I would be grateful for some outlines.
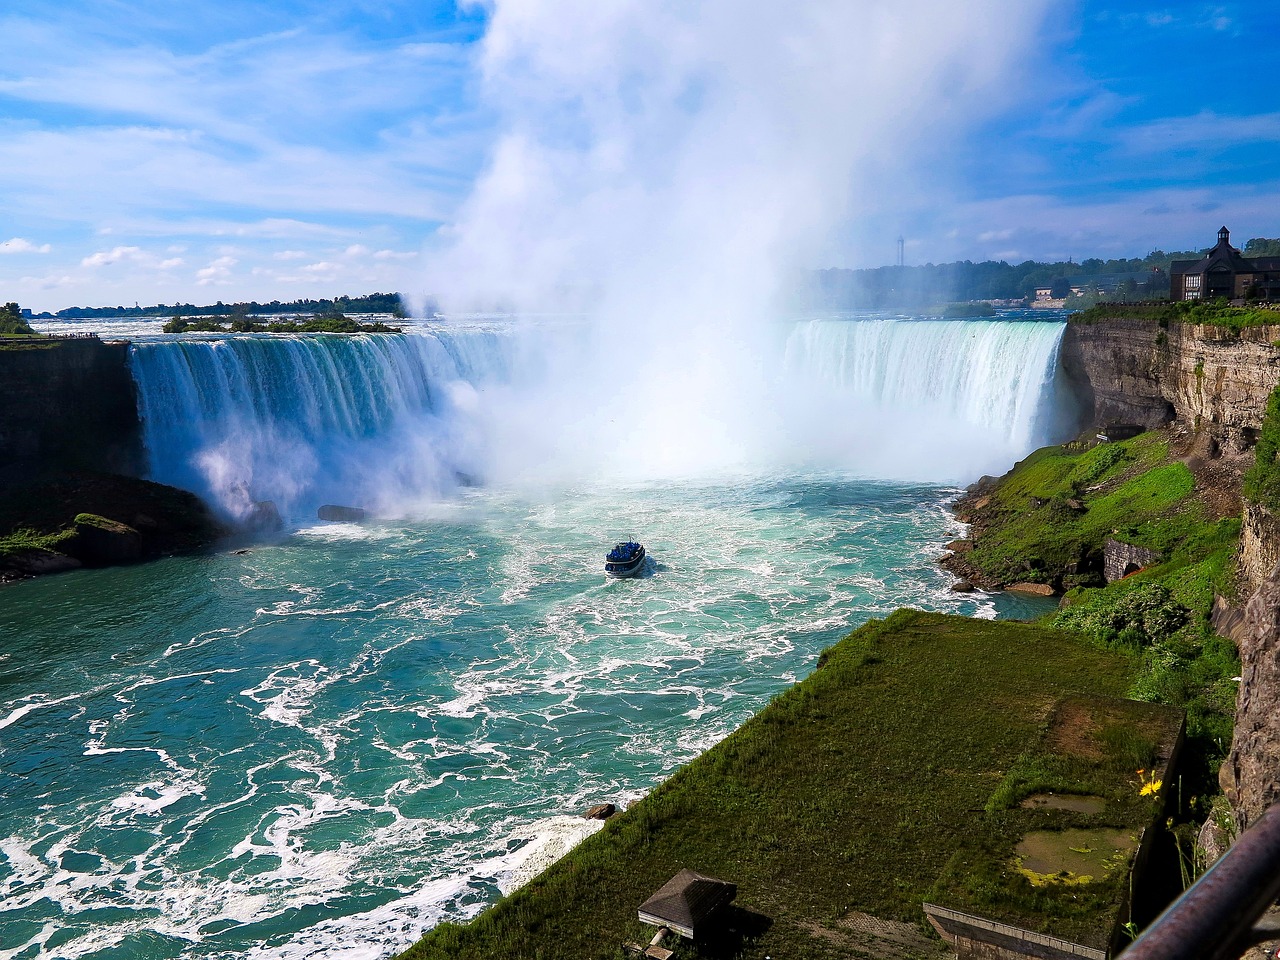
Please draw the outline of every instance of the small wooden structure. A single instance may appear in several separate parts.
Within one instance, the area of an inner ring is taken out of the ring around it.
[[[639,907],[639,920],[644,923],[668,928],[687,938],[694,938],[696,929],[721,908],[734,900],[737,890],[735,884],[702,875],[684,868]]]

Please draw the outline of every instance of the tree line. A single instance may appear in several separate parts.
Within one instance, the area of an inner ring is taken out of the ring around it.
[[[399,293],[376,293],[353,298],[345,295],[332,299],[301,299],[285,302],[274,300],[269,302],[247,301],[226,304],[221,301],[210,305],[195,305],[188,303],[162,304],[145,307],[136,306],[71,307],[52,313],[27,314],[32,319],[91,318],[98,319],[129,317],[214,316],[300,314],[328,315],[354,313],[383,313],[398,317],[408,316]]]

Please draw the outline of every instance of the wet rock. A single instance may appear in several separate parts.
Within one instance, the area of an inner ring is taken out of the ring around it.
[[[5,557],[0,563],[0,581],[14,580],[54,573],[58,573],[81,568],[83,564],[75,558],[47,550],[29,550],[14,553]]]
[[[273,501],[259,501],[254,503],[250,510],[241,523],[242,528],[247,532],[256,533],[275,532],[281,530],[284,524],[277,508]]]
[[[973,547],[972,541],[967,539],[957,539],[946,544],[945,549],[954,553],[961,553],[971,551]]]
[[[975,587],[973,583],[967,580],[959,580],[951,585],[950,590],[955,593],[970,593],[974,591]]]
[[[361,508],[328,504],[320,507],[318,511],[318,518],[325,521],[348,522],[361,522],[367,518],[367,511]]]
[[[1050,584],[1027,582],[1018,582],[1005,587],[1008,591],[1040,596],[1049,597],[1054,596],[1056,592],[1054,588]]]
[[[616,806],[612,803],[604,803],[590,807],[582,816],[587,819],[602,820],[606,820],[613,816],[616,812]]]
[[[93,567],[135,563],[141,560],[143,555],[142,538],[138,531],[122,523],[94,515],[82,514],[76,517],[74,535],[60,544],[63,552],[87,566]]]

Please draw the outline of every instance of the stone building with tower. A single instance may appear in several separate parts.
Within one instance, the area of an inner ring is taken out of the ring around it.
[[[1231,246],[1228,228],[1224,226],[1218,231],[1218,243],[1200,260],[1174,260],[1170,267],[1170,297],[1173,301],[1224,298],[1231,300],[1248,298],[1280,302],[1280,257],[1245,258],[1240,251]]]

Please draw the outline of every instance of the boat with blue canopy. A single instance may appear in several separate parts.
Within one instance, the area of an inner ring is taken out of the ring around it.
[[[615,577],[630,577],[639,574],[644,565],[646,557],[646,550],[643,544],[631,540],[618,543],[606,554],[605,571],[607,575]]]

